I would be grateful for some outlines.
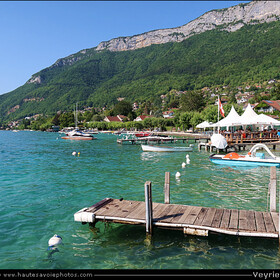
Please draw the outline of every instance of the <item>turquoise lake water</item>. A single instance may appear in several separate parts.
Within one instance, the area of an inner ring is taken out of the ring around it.
[[[140,145],[120,145],[116,143],[117,135],[97,134],[98,140],[88,141],[71,141],[61,139],[58,133],[22,131],[16,133],[9,131],[0,131],[0,194],[1,208],[0,231],[0,269],[275,269],[279,268],[280,260],[278,240],[271,239],[251,238],[211,234],[207,237],[184,236],[182,231],[172,231],[155,229],[151,246],[145,244],[145,227],[140,226],[97,223],[96,230],[92,231],[88,226],[74,221],[73,216],[80,209],[90,206],[107,197],[144,201],[144,181],[152,181],[152,194],[154,202],[164,202],[164,175],[167,170],[171,173],[170,183],[171,187],[170,203],[222,208],[234,208],[267,211],[267,197],[270,169],[264,166],[252,169],[233,169],[214,164],[209,161],[209,152],[198,151],[195,143],[194,151],[189,153],[191,162],[183,170],[181,165],[185,158],[186,153],[154,153],[142,152]],[[58,251],[51,254],[48,248],[48,240],[55,234],[62,236],[63,242]],[[177,171],[181,172],[180,180],[176,180],[175,175]],[[79,157],[72,156],[73,151],[81,152]]]

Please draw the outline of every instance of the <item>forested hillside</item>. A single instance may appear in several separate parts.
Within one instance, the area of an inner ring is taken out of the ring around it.
[[[40,76],[40,83],[27,83],[12,92],[0,96],[0,105],[1,119],[17,119],[39,113],[48,114],[54,114],[59,110],[72,110],[74,103],[78,101],[80,105],[100,107],[117,103],[117,98],[123,97],[130,102],[148,100],[155,102],[160,101],[160,95],[165,94],[173,89],[183,91],[202,88],[206,86],[223,85],[237,86],[247,82],[251,83],[280,78],[279,70],[280,64],[280,21],[253,25],[247,25],[235,32],[228,32],[217,29],[192,36],[184,41],[151,46],[131,51],[111,52],[106,50],[98,52],[94,49],[88,50],[86,55],[71,65],[58,64],[45,69],[32,76],[36,77]]]

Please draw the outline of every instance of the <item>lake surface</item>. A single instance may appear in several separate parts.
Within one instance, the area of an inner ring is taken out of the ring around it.
[[[171,173],[170,183],[171,187],[170,203],[222,208],[234,208],[267,211],[267,197],[270,169],[264,166],[252,169],[234,169],[213,164],[208,159],[210,153],[203,151],[198,152],[196,143],[193,152],[189,153],[191,163],[182,169],[181,165],[185,158],[186,153],[156,153],[142,152],[140,145],[120,145],[116,143],[117,136],[109,134],[97,134],[98,140],[88,141],[71,141],[61,139],[58,133],[22,131],[17,133],[10,131],[0,131],[0,194],[1,208],[0,231],[0,269],[275,269],[279,268],[280,261],[278,240],[229,236],[212,234],[207,237],[184,236],[182,231],[172,231],[155,229],[151,246],[145,244],[145,227],[139,226],[97,223],[96,229],[92,231],[88,226],[74,221],[73,216],[80,209],[90,206],[107,197],[144,201],[144,182],[152,181],[153,202],[164,202],[164,175],[167,170]],[[48,240],[55,234],[60,235],[64,240],[57,253],[48,249]],[[177,171],[181,172],[180,181],[174,177]],[[80,156],[72,156],[73,151],[80,152]]]

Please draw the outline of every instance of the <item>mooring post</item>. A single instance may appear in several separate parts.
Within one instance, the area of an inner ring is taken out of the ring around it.
[[[165,177],[164,192],[165,197],[164,202],[165,204],[169,204],[170,202],[170,172],[165,172]]]
[[[152,234],[152,221],[153,217],[152,204],[152,188],[151,190],[152,183],[149,181],[148,180],[145,184],[145,195],[146,213],[146,234],[151,236]]]
[[[277,183],[276,174],[276,166],[272,166],[270,169],[270,181],[269,185],[270,203],[270,212],[276,212],[276,187]]]

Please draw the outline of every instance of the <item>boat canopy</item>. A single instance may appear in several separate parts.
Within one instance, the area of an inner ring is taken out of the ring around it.
[[[254,145],[250,150],[248,153],[249,156],[253,156],[254,157],[256,153],[257,150],[261,149],[265,149],[270,156],[274,159],[278,158],[270,151],[268,147],[264,144],[259,143],[259,144]]]

